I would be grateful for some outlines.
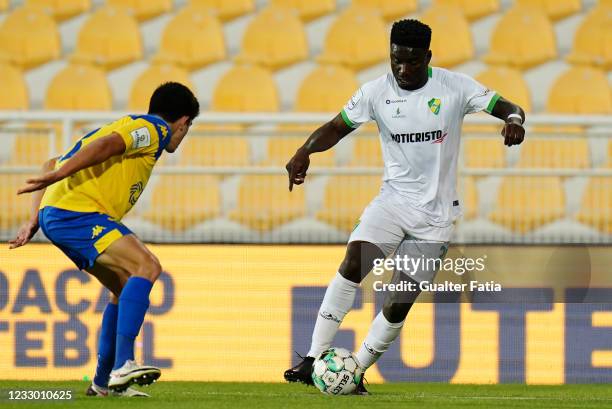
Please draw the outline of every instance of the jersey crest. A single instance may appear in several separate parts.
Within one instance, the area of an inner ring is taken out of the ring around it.
[[[441,100],[437,98],[432,98],[432,99],[428,101],[428,105],[431,111],[436,115],[440,112],[441,104]]]

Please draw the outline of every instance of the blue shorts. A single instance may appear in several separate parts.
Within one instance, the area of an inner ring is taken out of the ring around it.
[[[81,270],[91,268],[99,255],[115,241],[125,235],[132,233],[128,228],[108,215],[102,213],[76,212],[48,206],[39,211],[39,224],[44,234],[51,242],[65,253],[76,265]]]

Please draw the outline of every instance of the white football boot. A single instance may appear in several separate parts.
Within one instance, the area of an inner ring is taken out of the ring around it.
[[[152,366],[140,365],[132,360],[127,360],[123,366],[111,372],[108,387],[111,391],[118,392],[124,392],[131,384],[137,384],[143,386],[149,385],[155,382],[161,375],[160,369]]]
[[[91,396],[106,397],[110,395],[120,397],[150,397],[150,395],[144,392],[135,389],[130,387],[122,392],[110,392],[108,388],[102,387],[92,383],[87,390],[86,393],[87,396]]]

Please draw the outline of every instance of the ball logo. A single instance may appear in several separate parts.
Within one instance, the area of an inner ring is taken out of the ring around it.
[[[351,377],[346,373],[344,373],[341,380],[338,385],[333,388],[330,392],[333,394],[338,394],[342,392],[344,387],[351,379]]]

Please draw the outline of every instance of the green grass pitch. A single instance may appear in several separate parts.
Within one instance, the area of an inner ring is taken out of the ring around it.
[[[2,396],[0,408],[72,408],[76,409],[103,408],[153,408],[157,409],[218,408],[241,408],[246,407],[250,409],[285,408],[331,408],[335,409],[380,408],[531,408],[612,408],[612,385],[571,385],[549,386],[501,385],[462,385],[399,383],[369,386],[372,396],[324,396],[313,388],[295,384],[251,383],[161,382],[143,389],[152,395],[151,399],[85,397],[84,392],[88,384],[84,382],[0,381]],[[12,402],[7,400],[7,391],[17,389],[41,390],[48,389],[71,389],[75,397],[73,401],[59,402]]]

